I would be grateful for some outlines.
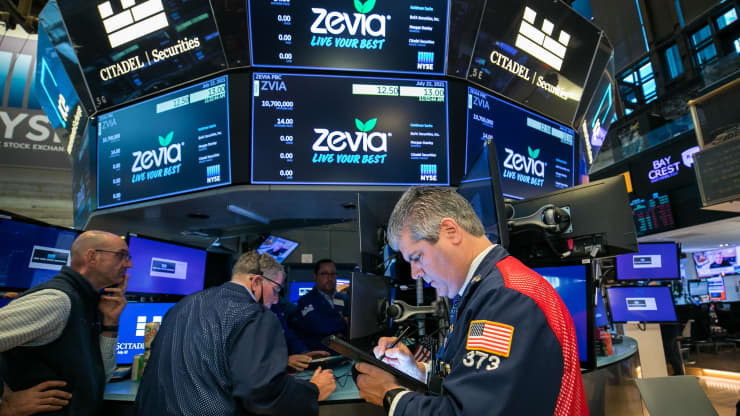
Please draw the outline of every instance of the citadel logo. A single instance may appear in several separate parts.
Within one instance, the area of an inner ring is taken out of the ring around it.
[[[368,133],[376,126],[377,118],[371,119],[364,123],[360,120],[356,118],[355,123],[358,130],[353,138],[351,133],[347,131],[332,131],[322,128],[315,128],[314,132],[320,135],[313,143],[312,150],[319,152],[327,152],[329,151],[340,152],[348,148],[353,152],[357,152],[361,147],[363,152],[387,152],[387,142],[389,133],[381,132],[376,132]]]
[[[537,160],[541,149],[533,149],[529,146],[528,148],[529,157],[516,153],[511,149],[505,147],[506,156],[504,163],[504,167],[519,172],[525,171],[523,172],[527,174],[533,174],[541,178],[545,177],[545,169],[546,165],[544,161]]]
[[[554,24],[545,18],[542,22],[542,26],[541,30],[534,26],[537,14],[533,9],[526,7],[515,44],[515,46],[560,72],[570,39],[570,34],[561,30],[557,40],[552,37],[554,29]]]
[[[181,162],[182,143],[171,143],[175,131],[170,131],[165,137],[159,136],[159,142],[160,146],[157,150],[137,151],[132,153],[135,159],[132,169],[132,173],[136,173],[150,169],[154,167],[158,168],[163,165],[169,165]]]
[[[98,11],[103,22],[108,39],[112,49],[140,38],[161,29],[168,27],[169,23],[165,14],[162,0],[150,0],[137,4],[132,0],[120,0],[121,11],[115,15],[110,1],[106,1],[98,5]]]
[[[375,6],[376,0],[368,0],[364,3],[359,0],[354,0],[354,5],[357,13],[353,13],[351,18],[348,13],[335,11],[330,12],[323,8],[311,8],[312,12],[317,15],[310,29],[311,33],[318,34],[328,34],[338,35],[346,32],[353,37],[359,33],[363,36],[386,37],[386,23],[391,17],[378,14],[368,14]]]

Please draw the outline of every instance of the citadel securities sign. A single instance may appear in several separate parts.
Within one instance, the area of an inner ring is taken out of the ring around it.
[[[0,46],[0,91],[8,93],[0,96],[0,164],[5,165],[63,169],[71,169],[71,164],[66,150],[67,142],[57,134],[42,110],[36,95],[36,78],[34,74],[37,44],[36,35],[28,35],[19,28],[8,32]]]

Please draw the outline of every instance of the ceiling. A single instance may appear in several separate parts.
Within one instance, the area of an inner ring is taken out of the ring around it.
[[[694,226],[682,228],[661,233],[654,234],[638,238],[638,242],[648,242],[677,241],[681,243],[681,248],[682,252],[692,252],[705,250],[719,248],[721,244],[727,244],[731,246],[740,246],[740,215],[735,217]]]

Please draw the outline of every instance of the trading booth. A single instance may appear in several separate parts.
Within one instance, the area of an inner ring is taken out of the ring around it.
[[[579,355],[585,372],[610,363],[597,363],[595,344],[596,283],[601,277],[596,259],[637,251],[634,226],[622,177],[588,183],[586,173],[620,107],[612,80],[612,47],[602,31],[563,2],[546,0],[488,2],[456,0],[374,1],[323,0],[311,1],[106,0],[93,3],[81,0],[49,1],[40,15],[37,71],[39,98],[57,131],[69,138],[68,152],[73,162],[75,226],[80,229],[102,229],[126,235],[136,260],[129,289],[133,297],[123,318],[118,362],[125,365],[141,349],[140,324],[160,318],[180,297],[214,284],[208,280],[216,271],[229,274],[225,253],[237,253],[247,245],[238,236],[275,233],[261,247],[281,260],[299,258],[301,246],[322,243],[281,239],[281,231],[351,222],[356,235],[351,262],[337,265],[354,295],[378,273],[378,265],[393,267],[396,258],[383,254],[383,239],[377,236],[402,192],[412,185],[454,186],[472,203],[493,239],[548,279],[571,310],[578,331]],[[360,403],[354,383],[346,373],[335,393],[321,407],[322,414],[378,410]],[[125,412],[136,396],[136,382],[111,383],[106,395],[112,407]],[[434,316],[436,305],[423,309],[423,295],[408,314]],[[305,292],[306,279],[290,277],[296,297]],[[625,340],[626,350],[615,361],[634,359],[636,347]],[[604,396],[586,380],[590,405]],[[368,327],[355,320],[349,325],[361,332]],[[295,275],[308,272],[297,265]]]

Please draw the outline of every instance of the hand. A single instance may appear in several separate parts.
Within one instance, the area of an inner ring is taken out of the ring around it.
[[[327,357],[331,355],[329,352],[321,350],[316,350],[318,351],[311,351],[302,353],[309,356],[312,358],[318,358]]]
[[[288,367],[292,368],[298,371],[302,371],[307,368],[312,359],[309,355],[298,354],[288,356]]]
[[[416,362],[407,346],[400,341],[394,348],[386,349],[397,339],[394,337],[383,337],[378,341],[378,345],[373,350],[376,358],[380,358],[384,354],[383,362],[384,362],[401,371],[423,382],[426,376],[426,368],[421,364]]]
[[[68,405],[72,395],[67,392],[59,390],[46,390],[56,387],[64,387],[68,383],[61,381],[46,381],[28,389],[16,392],[9,392],[6,388],[6,393],[0,403],[0,416],[25,416],[43,412],[58,411],[64,406]]]
[[[359,363],[354,366],[360,374],[357,376],[356,383],[359,390],[360,397],[368,402],[379,406],[383,406],[383,400],[387,391],[401,387],[393,375],[385,371],[366,363]]]
[[[318,387],[319,391],[318,401],[322,401],[326,399],[333,393],[336,388],[335,380],[333,374],[331,370],[322,370],[321,367],[318,367],[309,381],[314,384]]]
[[[100,297],[98,307],[103,317],[103,325],[109,325],[113,326],[118,325],[120,316],[127,303],[125,295],[128,280],[130,275],[127,274],[119,287],[104,288],[104,292]]]

